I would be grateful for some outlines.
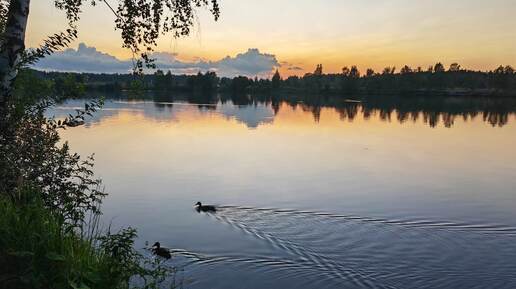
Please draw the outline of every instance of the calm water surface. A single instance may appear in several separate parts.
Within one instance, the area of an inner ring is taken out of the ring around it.
[[[450,125],[450,115],[428,115],[413,113],[408,117],[401,117],[396,112],[364,111],[360,104],[354,104],[352,118],[348,109],[312,108],[302,105],[256,103],[235,106],[231,101],[199,105],[177,100],[153,101],[107,100],[104,109],[84,126],[64,131],[62,135],[82,155],[95,154],[97,175],[102,177],[109,196],[103,208],[105,219],[117,226],[133,226],[139,229],[138,247],[157,241],[176,252],[170,263],[183,269],[176,277],[184,288],[506,288],[516,288],[516,119],[514,114],[504,115],[502,124],[484,113],[455,117]],[[216,214],[197,213],[191,206],[198,201],[221,206]],[[51,110],[58,117],[84,104],[82,100],[73,100]]]

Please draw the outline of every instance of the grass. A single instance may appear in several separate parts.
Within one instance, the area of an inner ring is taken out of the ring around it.
[[[0,288],[16,289],[21,288],[79,288],[83,289],[106,288],[130,288],[130,280],[135,276],[139,276],[144,280],[150,279],[142,288],[157,288],[159,280],[164,280],[167,272],[161,268],[147,269],[149,264],[143,265],[143,257],[133,250],[133,241],[136,236],[135,230],[129,228],[118,233],[101,236],[96,226],[89,230],[66,230],[59,217],[44,206],[37,193],[29,192],[23,193],[29,196],[22,204],[16,203],[0,194]]]

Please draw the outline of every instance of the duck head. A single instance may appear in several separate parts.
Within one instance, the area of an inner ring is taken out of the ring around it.
[[[158,242],[154,243],[154,245],[152,247],[160,248],[160,244],[161,243]]]
[[[202,203],[200,202],[198,202],[194,205],[197,207],[202,207]]]

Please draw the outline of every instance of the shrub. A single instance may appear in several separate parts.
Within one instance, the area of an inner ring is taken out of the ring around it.
[[[160,262],[145,258],[133,249],[133,241],[136,236],[136,231],[131,228],[124,229],[117,233],[101,235],[97,225],[98,215],[94,216],[93,221],[86,224],[87,228],[82,235],[72,231],[63,230],[60,217],[47,208],[40,197],[40,193],[32,189],[22,189],[19,194],[24,203],[13,203],[12,200],[0,196],[0,265],[0,288],[20,289],[31,288],[136,288],[130,281],[135,276],[147,281],[143,283],[142,288],[156,288],[172,271],[162,266]]]
[[[100,205],[106,195],[101,188],[101,181],[93,176],[93,156],[84,159],[70,151],[68,144],[60,142],[59,130],[82,125],[85,118],[95,112],[102,104],[102,100],[93,100],[82,109],[62,120],[45,117],[45,110],[56,101],[43,95],[33,95],[29,98],[18,97],[0,131],[0,219],[0,288],[16,289],[21,288],[82,288],[157,288],[174,270],[163,266],[158,259],[146,258],[133,248],[136,230],[128,228],[115,233],[108,232],[104,233],[99,229]],[[18,87],[17,93],[31,93],[27,83]]]

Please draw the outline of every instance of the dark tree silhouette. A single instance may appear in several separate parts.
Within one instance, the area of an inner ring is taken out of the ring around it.
[[[395,73],[396,67],[385,67],[382,72],[383,75],[391,75]]]
[[[346,77],[350,75],[350,69],[346,66],[342,68],[342,75]]]
[[[412,68],[411,68],[407,65],[406,65],[403,67],[402,68],[400,72],[402,74],[408,74],[413,72]]]
[[[323,73],[323,68],[322,64],[318,64],[313,74],[316,75],[322,75]]]
[[[507,65],[504,69],[504,73],[506,74],[510,74],[510,75],[515,73],[515,71],[513,67],[509,65]]]
[[[441,63],[437,63],[434,67],[433,71],[435,72],[433,73],[438,73],[445,72],[445,69],[443,64]]]
[[[209,95],[213,93],[217,86],[218,81],[219,81],[217,76],[215,72],[209,71],[204,74],[200,72],[196,75],[188,77],[187,84],[189,91],[195,94]]]
[[[461,66],[457,63],[452,63],[450,66],[449,71],[452,72],[457,72],[461,70]]]
[[[263,93],[268,94],[273,90],[285,92],[319,92],[336,94],[341,93],[354,96],[372,94],[388,95],[399,94],[409,95],[442,96],[446,95],[457,96],[497,96],[516,97],[516,76],[515,71],[511,66],[505,65],[488,72],[467,70],[461,67],[459,71],[449,71],[434,73],[432,68],[432,72],[420,69],[414,70],[407,66],[403,67],[397,74],[392,66],[384,69],[383,74],[379,74],[370,69],[362,76],[355,66],[343,69],[343,73],[315,75],[309,72],[304,77],[291,76],[283,80],[279,72],[274,74],[272,79],[264,79],[241,77],[232,79],[228,78],[219,79],[215,74],[179,75],[164,74],[160,70],[152,75],[142,75],[140,86],[147,89],[188,92],[228,92]],[[108,91],[129,89],[134,78],[127,74],[116,75],[87,73],[80,74],[32,71],[34,77],[51,83],[61,91],[77,91],[81,86],[87,89],[95,90],[103,87]]]
[[[349,75],[350,78],[358,79],[360,77],[360,73],[357,67],[358,66],[353,65],[350,70]]]
[[[277,69],[273,76],[271,80],[271,84],[273,89],[277,89],[279,88],[281,84],[281,79],[282,81],[280,74],[278,70]]]

